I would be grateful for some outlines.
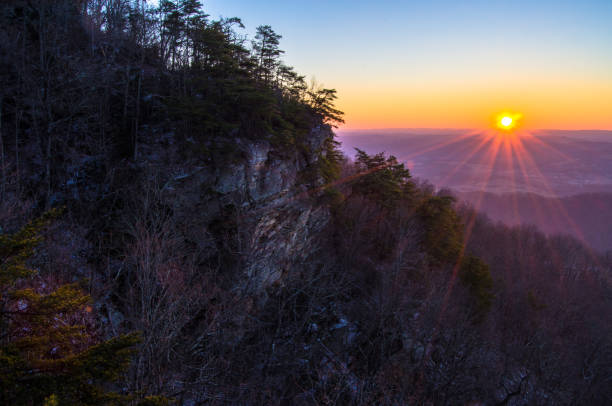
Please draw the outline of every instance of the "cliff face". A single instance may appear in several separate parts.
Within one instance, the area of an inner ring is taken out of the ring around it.
[[[281,282],[284,273],[306,267],[315,268],[322,266],[325,256],[320,254],[325,242],[322,233],[330,219],[329,208],[316,202],[322,182],[319,178],[305,175],[314,173],[317,159],[325,141],[334,135],[328,125],[313,128],[308,139],[309,144],[305,151],[276,148],[266,141],[237,138],[234,144],[239,157],[228,163],[221,162],[213,166],[185,166],[174,169],[179,173],[167,182],[163,196],[166,203],[195,238],[205,229],[211,232],[217,240],[217,244],[230,244],[240,263],[240,272],[244,278],[243,285],[251,291],[260,292],[266,287]]]
[[[207,368],[212,358],[214,371],[232,372],[218,382],[233,382],[233,364],[243,359],[246,370],[261,374],[270,357],[260,349],[276,345],[259,320],[275,313],[281,293],[292,280],[303,279],[307,285],[309,276],[333,263],[329,206],[321,202],[323,181],[318,174],[319,160],[325,153],[325,145],[334,135],[329,126],[319,124],[304,136],[299,147],[278,145],[266,140],[235,137],[231,140],[234,150],[224,154],[183,158],[191,142],[154,128],[144,134],[137,159],[123,160],[97,154],[74,154],[62,150],[66,165],[52,167],[53,181],[48,185],[40,175],[40,149],[33,143],[22,150],[28,153],[21,166],[21,180],[27,184],[32,206],[22,217],[33,217],[32,212],[43,212],[46,205],[65,207],[64,213],[48,232],[44,245],[33,262],[43,275],[70,281],[88,278],[101,333],[112,337],[132,330],[141,332],[143,341],[130,372],[135,387],[141,385],[152,393],[185,393],[185,400],[204,396],[211,389],[192,376],[194,370]],[[0,226],[4,227],[12,217],[0,212]],[[316,311],[323,313],[335,323],[335,313],[322,308]],[[231,389],[223,388],[219,391],[233,393]],[[253,345],[253,336],[260,337]]]

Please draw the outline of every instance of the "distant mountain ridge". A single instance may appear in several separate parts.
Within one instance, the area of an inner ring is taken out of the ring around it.
[[[494,137],[489,137],[477,132],[459,132],[455,130],[431,130],[347,131],[341,132],[339,137],[344,152],[352,156],[355,147],[370,153],[386,151],[408,165],[414,176],[428,180],[436,186],[450,188],[459,192],[483,191],[493,193],[535,193],[548,196],[569,196],[574,194],[612,192],[612,131],[539,131],[530,136],[520,136],[512,142],[504,138],[498,143]]]
[[[477,210],[487,214],[491,219],[501,221],[508,225],[533,224],[547,234],[569,234],[581,240],[593,248],[603,251],[612,251],[612,193],[588,193],[557,198],[551,197],[546,197],[533,193],[512,193],[501,194],[470,192],[461,192],[456,194],[460,199],[472,204]]]

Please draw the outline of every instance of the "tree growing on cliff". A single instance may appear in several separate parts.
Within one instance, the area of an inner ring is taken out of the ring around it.
[[[41,240],[40,233],[52,215],[47,215],[30,223],[14,234],[0,234],[0,404],[80,404],[85,405],[118,404],[129,399],[110,390],[108,385],[118,380],[128,366],[139,337],[135,334],[128,334],[106,341],[100,341],[91,327],[93,317],[90,297],[83,293],[78,284],[67,284],[54,288],[48,286],[48,282],[34,283],[35,271],[26,265]]]
[[[307,101],[315,113],[321,117],[322,117],[324,122],[333,126],[336,127],[340,124],[344,123],[343,112],[335,108],[335,101],[337,98],[337,91],[334,89],[323,88],[317,85],[313,82],[308,92],[308,97]]]
[[[357,149],[356,162],[355,162],[360,174],[354,183],[353,187],[354,191],[362,195],[370,198],[387,207],[394,207],[400,200],[410,197],[415,186],[409,180],[411,176],[409,170],[393,156],[386,157],[384,153],[380,153],[373,155],[369,155],[364,151]]]
[[[267,25],[257,27],[255,39],[252,44],[253,56],[257,62],[256,76],[264,85],[268,86],[276,73],[277,68],[280,66],[280,55],[285,52],[280,50],[279,46],[282,36],[274,32],[271,26]]]

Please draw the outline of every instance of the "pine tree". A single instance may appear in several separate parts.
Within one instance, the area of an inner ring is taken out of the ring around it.
[[[396,157],[392,156],[386,157],[384,153],[380,153],[373,155],[369,155],[364,151],[356,149],[357,153],[356,158],[356,163],[361,173],[355,182],[353,186],[354,191],[372,199],[377,202],[386,207],[395,207],[399,201],[405,198],[409,198],[412,194],[414,186],[410,180],[411,176],[409,170],[405,168],[404,164],[398,162]]]
[[[470,291],[475,300],[477,316],[481,316],[490,308],[494,298],[493,291],[493,281],[489,270],[489,266],[481,259],[473,255],[466,255],[462,260],[460,270],[460,277],[463,283]]]
[[[335,108],[335,101],[337,98],[337,91],[334,89],[329,89],[318,87],[313,83],[308,93],[309,99],[309,103],[315,114],[321,117],[324,123],[329,124],[336,128],[340,124],[344,123],[343,112]]]
[[[279,49],[279,42],[282,37],[281,35],[275,33],[273,29],[268,25],[266,25],[257,27],[255,39],[252,44],[254,56],[257,60],[257,76],[266,86],[270,84],[280,63],[279,56],[285,52]]]
[[[108,390],[110,384],[118,380],[128,365],[139,338],[137,334],[128,334],[105,341],[99,341],[83,322],[92,311],[91,298],[82,291],[78,284],[67,284],[47,292],[31,283],[36,271],[26,265],[41,240],[40,232],[56,213],[52,212],[30,223],[14,234],[0,234],[0,403],[7,405],[69,404],[76,405],[122,404],[129,398]]]
[[[462,254],[464,244],[463,233],[464,229],[460,219],[453,207],[455,200],[453,196],[440,195],[427,197],[418,207],[417,212],[424,226],[424,230],[423,247],[427,253],[430,261],[435,267],[444,264],[454,265],[458,263]]]

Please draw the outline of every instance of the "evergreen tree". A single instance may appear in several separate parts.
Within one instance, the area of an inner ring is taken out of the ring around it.
[[[324,122],[332,125],[336,128],[338,124],[344,123],[343,117],[343,112],[335,108],[335,101],[337,98],[337,91],[333,89],[318,88],[313,84],[312,88],[308,93],[310,105],[316,114],[323,118]]]
[[[30,223],[14,234],[0,234],[0,403],[7,405],[71,404],[78,405],[119,404],[127,401],[128,397],[109,391],[109,384],[118,380],[128,366],[136,344],[140,338],[135,334],[126,335],[100,342],[84,323],[92,311],[91,298],[85,294],[77,284],[68,284],[49,291],[39,287],[35,288],[31,281],[36,272],[26,265],[41,240],[40,232],[54,214],[50,214]]]
[[[353,188],[354,191],[372,199],[387,207],[395,207],[400,200],[411,196],[414,186],[409,180],[411,176],[409,170],[393,156],[385,157],[384,153],[379,153],[375,155],[369,155],[364,151],[356,149],[357,153],[356,158],[356,164],[361,173],[355,182]]]
[[[272,79],[276,73],[276,71],[280,64],[279,57],[285,51],[279,50],[279,42],[282,37],[281,35],[275,33],[269,25],[258,26],[257,29],[255,39],[252,44],[253,54],[257,61],[256,77],[266,85],[266,86],[270,84]]]
[[[475,300],[476,304],[476,311],[478,316],[482,316],[490,308],[494,298],[492,291],[493,287],[493,281],[489,270],[489,266],[481,259],[473,255],[466,255],[462,260],[460,270],[460,277],[464,285],[467,286]]]
[[[424,225],[424,231],[423,246],[428,255],[431,263],[436,266],[444,264],[449,264],[453,265],[457,264],[462,253],[463,243],[463,224],[452,206],[455,202],[455,198],[451,196],[441,195],[427,197],[419,206],[417,211]]]

